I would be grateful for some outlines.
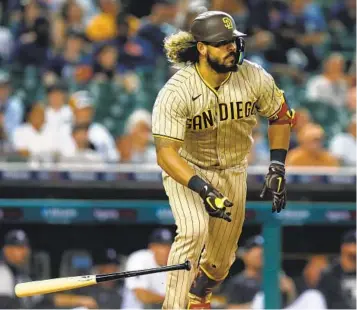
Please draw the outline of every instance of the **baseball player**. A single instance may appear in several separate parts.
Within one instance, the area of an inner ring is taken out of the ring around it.
[[[252,132],[258,114],[269,119],[269,138],[271,153],[271,163],[265,180],[261,198],[267,192],[271,193],[273,198],[272,211],[280,212],[286,205],[285,172],[284,164],[287,153],[294,113],[289,107],[282,91],[276,86],[272,76],[257,64],[244,60],[244,34],[238,31],[231,16],[221,11],[209,11],[199,15],[192,23],[190,32],[180,32],[165,39],[165,49],[169,61],[181,68],[166,84],[159,93],[153,111],[153,132],[157,153],[158,163],[163,170],[163,182],[173,213],[177,227],[177,234],[169,256],[169,264],[177,264],[189,259],[194,267],[191,272],[183,271],[175,271],[168,274],[165,300],[163,304],[164,309],[192,308],[201,309],[209,309],[212,289],[225,279],[234,260],[245,214],[247,157],[253,143]]]

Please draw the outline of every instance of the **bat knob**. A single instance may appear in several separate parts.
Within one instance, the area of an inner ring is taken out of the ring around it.
[[[189,270],[187,271],[191,270],[191,264],[189,260],[187,260],[184,264],[186,270]]]

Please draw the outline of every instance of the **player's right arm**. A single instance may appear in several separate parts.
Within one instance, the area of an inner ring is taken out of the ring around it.
[[[181,184],[187,187],[191,178],[195,175],[194,171],[187,163],[179,154],[179,149],[181,148],[182,142],[176,141],[165,137],[155,136],[154,138],[156,149],[157,157],[157,161],[160,167],[170,176],[175,180]]]
[[[159,165],[168,175],[181,184],[188,187],[189,180],[195,175],[194,171],[183,158],[178,154],[184,140],[186,128],[186,121],[188,113],[185,105],[174,90],[164,88],[160,92],[155,103],[153,111],[153,133],[157,156],[157,161]]]
[[[163,88],[159,94],[154,106],[153,113],[153,134],[155,142],[157,157],[157,161],[160,167],[172,178],[179,183],[198,193],[203,200],[207,211],[211,216],[222,218],[228,221],[231,221],[229,213],[226,213],[226,208],[232,206],[232,203],[225,197],[197,175],[187,162],[180,156],[179,152],[184,140],[186,128],[186,122],[188,115],[187,106],[174,91]]]

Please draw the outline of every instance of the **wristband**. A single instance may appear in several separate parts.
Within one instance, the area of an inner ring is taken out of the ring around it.
[[[270,158],[272,163],[276,163],[278,164],[285,165],[285,162],[287,154],[287,150],[283,149],[272,149],[274,150],[270,150]]]
[[[196,175],[195,175],[189,180],[188,184],[188,188],[194,191],[199,194],[203,191],[202,190],[207,183],[198,176]]]

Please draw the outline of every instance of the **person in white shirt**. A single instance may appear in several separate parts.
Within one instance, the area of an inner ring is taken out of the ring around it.
[[[88,124],[75,124],[72,130],[72,134],[70,138],[66,139],[59,144],[60,160],[61,163],[75,163],[79,164],[92,163],[103,163],[103,160],[100,154],[91,144],[89,140],[89,131]]]
[[[56,142],[51,132],[45,128],[45,110],[43,106],[39,104],[34,104],[28,114],[27,122],[16,128],[13,135],[12,144],[14,150],[20,155],[28,159],[32,162],[48,162],[53,161],[57,148]]]
[[[356,149],[357,151],[356,142],[356,115],[354,115],[350,123],[347,128],[346,132],[338,134],[331,139],[329,148],[331,153],[340,160],[342,165],[349,166],[356,166]]]
[[[166,281],[166,273],[156,273],[148,275],[141,276],[125,279],[122,309],[129,309],[160,308],[164,300]],[[148,248],[137,251],[131,254],[128,258],[125,269],[128,271],[159,267],[167,265],[167,261],[173,240],[173,234],[167,229],[155,229],[150,236]]]
[[[73,108],[74,114],[74,125],[88,125],[88,139],[96,151],[100,155],[103,162],[109,162],[113,163],[119,161],[119,154],[116,148],[115,142],[113,138],[107,129],[101,124],[93,121],[95,111],[93,103],[93,100],[88,91],[78,91],[72,95],[70,100],[70,104]],[[62,128],[62,139],[66,140],[71,139],[71,130],[70,126],[66,126]]]
[[[1,145],[6,148],[9,141],[11,141],[14,130],[22,123],[24,114],[24,108],[22,100],[15,94],[12,94],[13,92],[10,74],[4,71],[0,71],[0,127]]]
[[[52,131],[56,134],[64,126],[68,126],[72,124],[73,118],[73,114],[72,110],[68,104],[67,105],[68,100],[67,95],[67,89],[66,85],[62,82],[56,82],[47,88],[47,104],[45,114],[45,122],[46,130]]]
[[[125,130],[126,134],[119,139],[118,144],[119,149],[121,154],[121,158],[123,162],[134,163],[156,163],[156,151],[154,146],[152,143],[151,123],[152,119],[151,113],[146,110],[142,109],[138,109],[131,114],[127,120]]]
[[[313,101],[320,101],[332,106],[339,107],[343,107],[345,104],[348,85],[345,79],[344,71],[345,61],[343,55],[339,53],[333,53],[325,60],[322,74],[314,76],[308,81],[307,85],[306,94],[306,98]]]

